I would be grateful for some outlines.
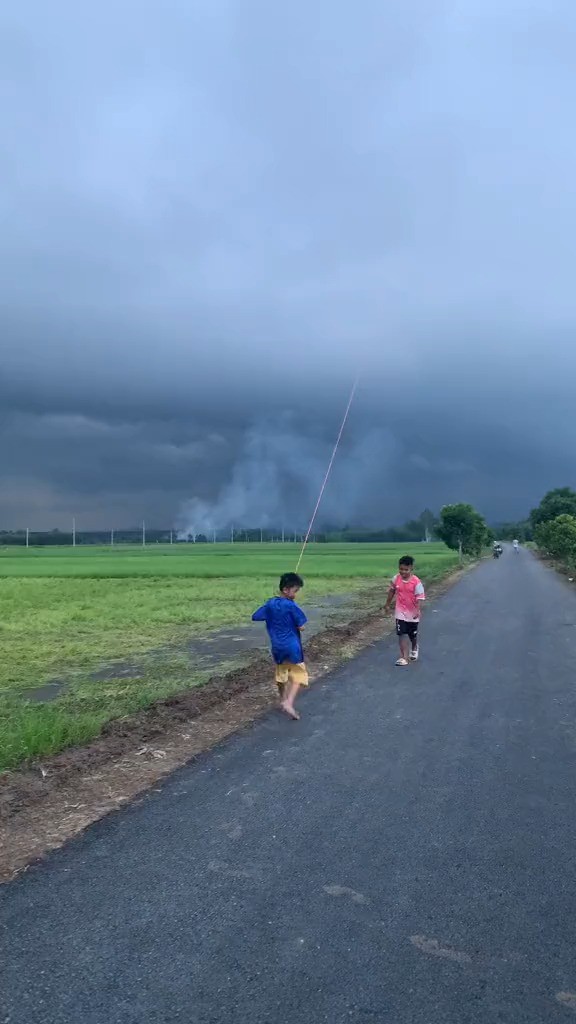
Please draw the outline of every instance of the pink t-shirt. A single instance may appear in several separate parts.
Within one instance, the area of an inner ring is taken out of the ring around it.
[[[392,579],[392,587],[394,588],[396,603],[396,619],[409,622],[419,622],[420,614],[419,602],[425,599],[425,593],[423,584],[417,576],[413,574],[406,581],[398,574]]]

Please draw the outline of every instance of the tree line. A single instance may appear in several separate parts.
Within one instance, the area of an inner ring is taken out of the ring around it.
[[[27,546],[34,547],[43,546],[71,546],[75,540],[77,545],[85,545],[105,546],[110,544],[112,539],[114,544],[122,545],[129,544],[142,544],[142,528],[112,531],[77,531],[75,535],[70,531],[61,531],[57,529],[49,531],[28,531],[24,530],[4,531],[0,530],[0,546]],[[170,530],[155,530],[151,529],[146,531],[146,537],[147,543],[170,543]]]
[[[461,548],[463,554],[477,555],[488,542],[492,534],[481,515],[470,505],[458,504],[444,507],[439,517],[427,508],[418,516],[401,525],[388,527],[338,526],[325,524],[315,531],[311,539],[317,543],[402,543],[409,544],[442,540],[450,547]],[[74,542],[79,546],[121,544],[141,545],[143,541],[142,529],[106,531],[78,531],[76,535],[56,529],[49,532],[0,531],[0,546],[70,546]],[[232,540],[243,543],[291,541],[301,542],[304,535],[276,527],[263,529],[254,527],[221,532],[208,537],[202,534],[179,539],[174,531],[153,529],[146,530],[146,544],[152,544],[188,541],[202,544]]]
[[[533,541],[546,554],[561,561],[571,568],[576,570],[576,492],[568,486],[549,491],[536,508],[531,511],[527,520],[514,523],[503,524],[496,529],[489,528],[481,515],[470,504],[447,505],[442,509],[436,535],[450,547],[468,555],[478,556],[484,548],[496,538],[509,541],[516,539],[523,543]]]
[[[347,526],[340,528],[327,524],[316,532],[312,539],[319,543],[411,543],[441,540],[449,547],[465,555],[477,557],[496,537],[500,540],[534,541],[542,551],[576,569],[576,491],[565,487],[549,491],[525,521],[502,524],[494,528],[489,527],[484,518],[471,504],[459,503],[444,506],[438,517],[427,508],[417,518],[409,520],[401,526],[374,528]],[[73,535],[54,530],[49,532],[29,532],[28,541],[31,546],[71,545]],[[279,541],[284,533],[277,529],[253,528],[235,532],[235,540],[244,542]],[[83,531],[76,534],[76,543],[83,545],[105,545],[111,543],[110,531]],[[142,544],[142,530],[118,530],[113,533],[114,544]],[[26,531],[0,531],[0,545],[25,545]],[[147,530],[146,542],[150,544],[176,541],[176,535],[169,530]],[[301,540],[300,534],[286,534],[285,540]],[[207,543],[210,538],[200,535],[195,538],[196,543]],[[217,540],[227,540],[228,536],[219,535]]]
[[[562,562],[568,567],[576,570],[576,491],[567,486],[548,491],[537,507],[531,511],[527,521],[502,525],[496,532],[488,527],[484,519],[470,504],[447,505],[442,509],[436,533],[449,547],[460,550],[464,554],[476,556],[497,536],[499,540],[518,540],[525,542],[533,540],[542,552]]]
[[[399,526],[384,527],[340,526],[324,524],[315,531],[311,539],[318,543],[410,543],[434,540],[437,536],[438,519],[431,510],[425,509],[419,516]],[[203,544],[233,540],[240,543],[301,542],[304,538],[301,530],[294,531],[275,526],[266,528],[254,527],[240,528],[217,532],[207,536],[201,533],[182,538],[177,536],[175,531],[155,529],[146,529],[146,544],[191,542]],[[45,532],[20,530],[4,531],[0,530],[0,546],[25,546],[27,542],[31,546],[70,546],[73,542],[72,532],[63,532],[57,529]],[[112,543],[120,545],[132,544],[141,545],[143,537],[142,528],[121,530],[77,531],[75,538],[76,544],[82,546],[91,545],[106,546]]]

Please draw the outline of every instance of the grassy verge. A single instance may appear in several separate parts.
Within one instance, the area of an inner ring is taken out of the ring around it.
[[[200,684],[215,670],[202,670],[182,649],[189,637],[204,635],[219,627],[248,621],[252,610],[274,591],[279,573],[295,563],[295,549],[290,545],[219,545],[156,548],[149,550],[107,549],[7,549],[0,553],[0,637],[3,653],[0,665],[0,770],[93,739],[107,722],[133,713],[160,699]],[[394,545],[319,545],[310,547],[303,567],[306,583],[302,598],[304,608],[327,594],[364,593],[369,604],[377,604],[404,548]],[[418,570],[424,579],[438,579],[455,565],[456,556],[441,545],[417,546]],[[66,691],[52,703],[38,704],[28,699],[27,691],[56,679],[65,681]],[[127,659],[138,666],[131,679],[110,671],[97,680],[92,675],[104,663],[125,663]],[[224,672],[231,662],[218,667]]]

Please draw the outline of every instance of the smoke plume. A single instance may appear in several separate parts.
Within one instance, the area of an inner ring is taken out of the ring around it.
[[[308,525],[330,457],[333,444],[318,436],[304,435],[293,428],[289,421],[256,424],[247,431],[228,479],[213,503],[194,496],[184,503],[177,518],[176,527],[181,538],[218,535],[235,530],[259,528],[303,532]],[[340,527],[363,515],[376,476],[389,475],[396,446],[388,431],[372,429],[358,439],[344,441],[339,449],[316,522],[328,522]]]

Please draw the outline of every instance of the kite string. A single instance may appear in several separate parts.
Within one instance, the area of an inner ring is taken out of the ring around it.
[[[302,560],[321,502],[330,474],[332,467],[343,433],[352,404],[359,381],[359,377],[357,377],[353,384],[345,411],[331,456],[311,519],[304,539],[296,567],[296,573],[299,570]]]

